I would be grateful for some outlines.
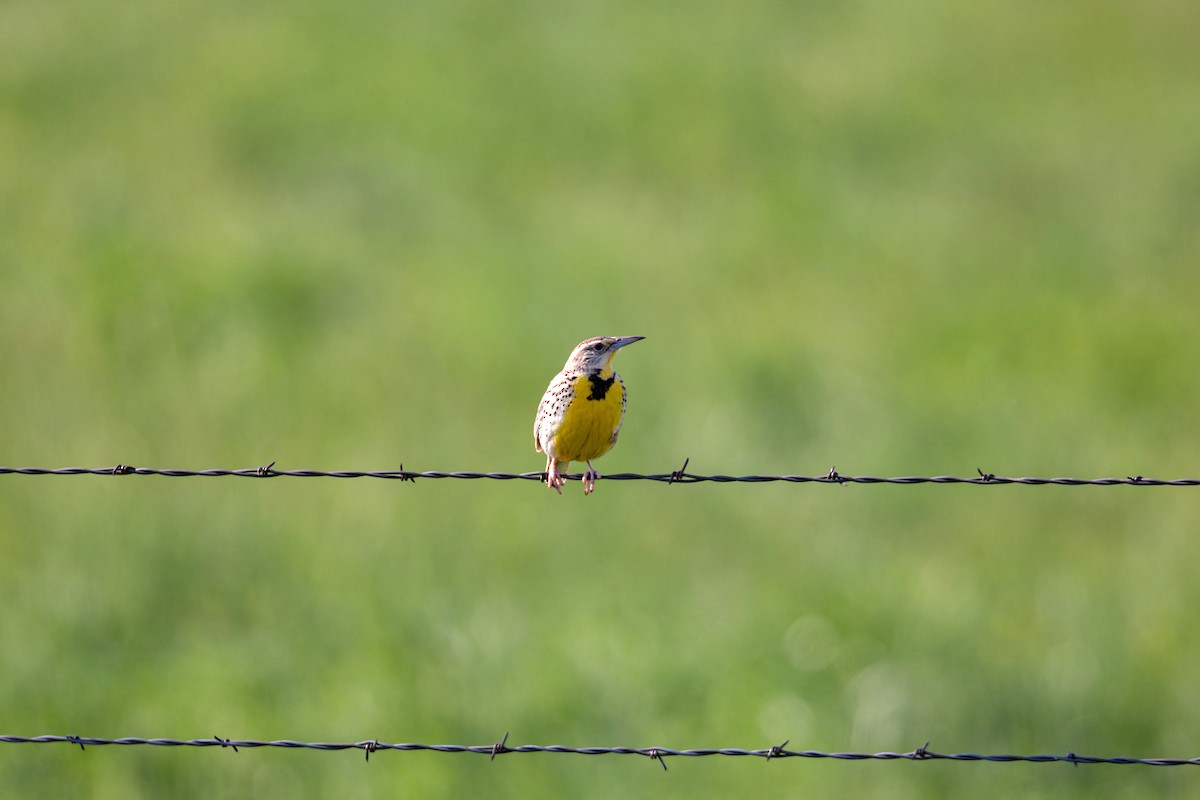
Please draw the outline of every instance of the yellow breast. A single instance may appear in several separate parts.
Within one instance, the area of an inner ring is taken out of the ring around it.
[[[564,414],[554,440],[555,455],[559,460],[588,461],[597,458],[607,452],[615,442],[623,417],[625,388],[617,374],[609,368],[597,376],[581,375],[575,379],[573,397]]]

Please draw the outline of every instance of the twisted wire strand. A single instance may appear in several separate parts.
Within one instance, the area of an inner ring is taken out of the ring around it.
[[[0,744],[71,744],[86,750],[86,746],[147,746],[242,749],[265,748],[301,749],[320,751],[362,750],[368,760],[372,753],[380,751],[424,751],[442,753],[467,753],[491,756],[516,753],[540,753],[590,755],[637,755],[656,760],[666,769],[665,758],[722,756],[731,757],[829,759],[849,761],[892,760],[924,761],[941,760],[964,762],[1101,764],[1157,766],[1200,766],[1200,758],[1146,758],[1122,756],[1107,757],[1084,755],[1074,753],[1029,755],[1005,754],[943,753],[928,749],[928,743],[908,752],[828,752],[817,750],[787,750],[787,742],[764,749],[710,748],[677,749],[662,747],[572,747],[561,745],[531,745],[507,746],[507,732],[501,742],[485,745],[390,743],[374,739],[355,742],[305,742],[293,740],[234,740],[217,736],[205,739],[187,739],[125,737],[114,739],[68,735],[45,735],[29,737],[0,734]]]
[[[1200,486],[1199,478],[1160,479],[1141,476],[1090,478],[1060,477],[1009,477],[979,470],[976,476],[901,476],[891,477],[842,475],[833,469],[823,475],[759,475],[695,474],[686,472],[687,460],[682,469],[665,473],[615,473],[603,475],[601,479],[607,481],[653,481],[671,484],[720,483],[756,483],[879,484],[902,485],[935,484],[1097,486]],[[176,477],[312,478],[370,478],[413,482],[417,479],[520,480],[545,482],[546,472],[413,471],[404,469],[372,471],[350,470],[331,471],[307,469],[283,470],[274,468],[274,462],[265,466],[240,469],[162,469],[118,464],[112,467],[91,468],[79,467],[52,468],[30,467],[0,467],[0,475],[55,476],[86,475],[125,476],[132,475]],[[564,476],[569,480],[582,480],[582,473]]]

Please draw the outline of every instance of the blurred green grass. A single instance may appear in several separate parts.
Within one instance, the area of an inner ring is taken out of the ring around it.
[[[814,4],[275,3],[12,3],[0,9],[0,461],[9,465],[202,467],[539,469],[529,433],[536,399],[575,341],[603,332],[647,335],[618,362],[631,390],[622,444],[599,464],[602,471],[693,471],[894,474],[1195,475],[1200,179],[1197,13],[1189,3]],[[1193,756],[1200,650],[1186,620],[1196,604],[1196,500],[1191,489],[608,485],[591,498],[514,483],[23,478],[0,479],[0,705],[5,733],[456,742],[633,745],[902,749]],[[116,796],[487,794],[492,796],[782,794],[1158,797],[1193,779],[1186,771],[943,764],[672,762],[670,774],[628,760],[525,756],[483,765],[467,757],[381,754],[367,768],[353,755],[7,747],[0,751],[0,776],[14,794]]]

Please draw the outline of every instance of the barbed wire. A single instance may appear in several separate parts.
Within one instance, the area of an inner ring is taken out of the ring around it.
[[[87,746],[134,746],[143,745],[163,747],[230,748],[236,753],[241,749],[266,748],[302,749],[320,751],[362,750],[368,762],[372,753],[383,751],[424,751],[440,753],[466,753],[489,756],[493,760],[499,755],[518,753],[540,753],[590,755],[636,755],[656,760],[666,770],[665,758],[722,756],[733,757],[756,757],[766,760],[792,758],[856,761],[881,760],[984,762],[1003,763],[1052,763],[1163,766],[1200,766],[1200,758],[1143,758],[1122,756],[1106,757],[1083,755],[1074,753],[1033,755],[958,753],[942,753],[928,749],[929,742],[908,752],[828,752],[816,750],[788,750],[788,741],[765,749],[715,748],[676,749],[664,747],[572,747],[560,745],[533,745],[507,746],[508,733],[497,743],[486,745],[389,743],[374,739],[355,742],[304,742],[292,740],[236,740],[219,737],[189,740],[128,737],[113,739],[72,735],[45,735],[31,737],[0,735],[0,744],[72,744],[85,750]]]
[[[605,481],[653,481],[671,484],[720,483],[755,483],[878,484],[903,485],[934,484],[1097,486],[1200,486],[1199,478],[1162,479],[1137,476],[1096,478],[1052,477],[1008,477],[978,469],[976,476],[906,476],[890,477],[842,475],[835,468],[822,475],[760,475],[694,474],[686,471],[689,462],[686,458],[681,469],[664,473],[614,473],[601,476]],[[333,471],[304,469],[288,470],[274,469],[276,461],[264,466],[240,469],[162,469],[118,464],[112,467],[91,468],[79,467],[52,468],[30,467],[0,467],[0,475],[48,476],[95,475],[111,476],[148,475],[171,477],[314,478],[371,478],[414,482],[418,479],[464,479],[521,480],[545,482],[546,472],[411,471],[406,469],[373,471],[345,470]],[[583,474],[564,475],[567,480],[582,480]]]

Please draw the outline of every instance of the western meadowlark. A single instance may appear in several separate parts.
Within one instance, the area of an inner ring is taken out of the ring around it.
[[[583,478],[584,495],[591,494],[599,476],[590,462],[608,452],[617,440],[626,407],[626,386],[610,364],[619,348],[645,338],[641,336],[620,337],[596,337],[585,340],[573,349],[563,369],[551,381],[539,405],[534,424],[535,450],[547,454],[547,484],[560,493],[564,480],[563,475],[572,461],[586,461],[588,468]]]

